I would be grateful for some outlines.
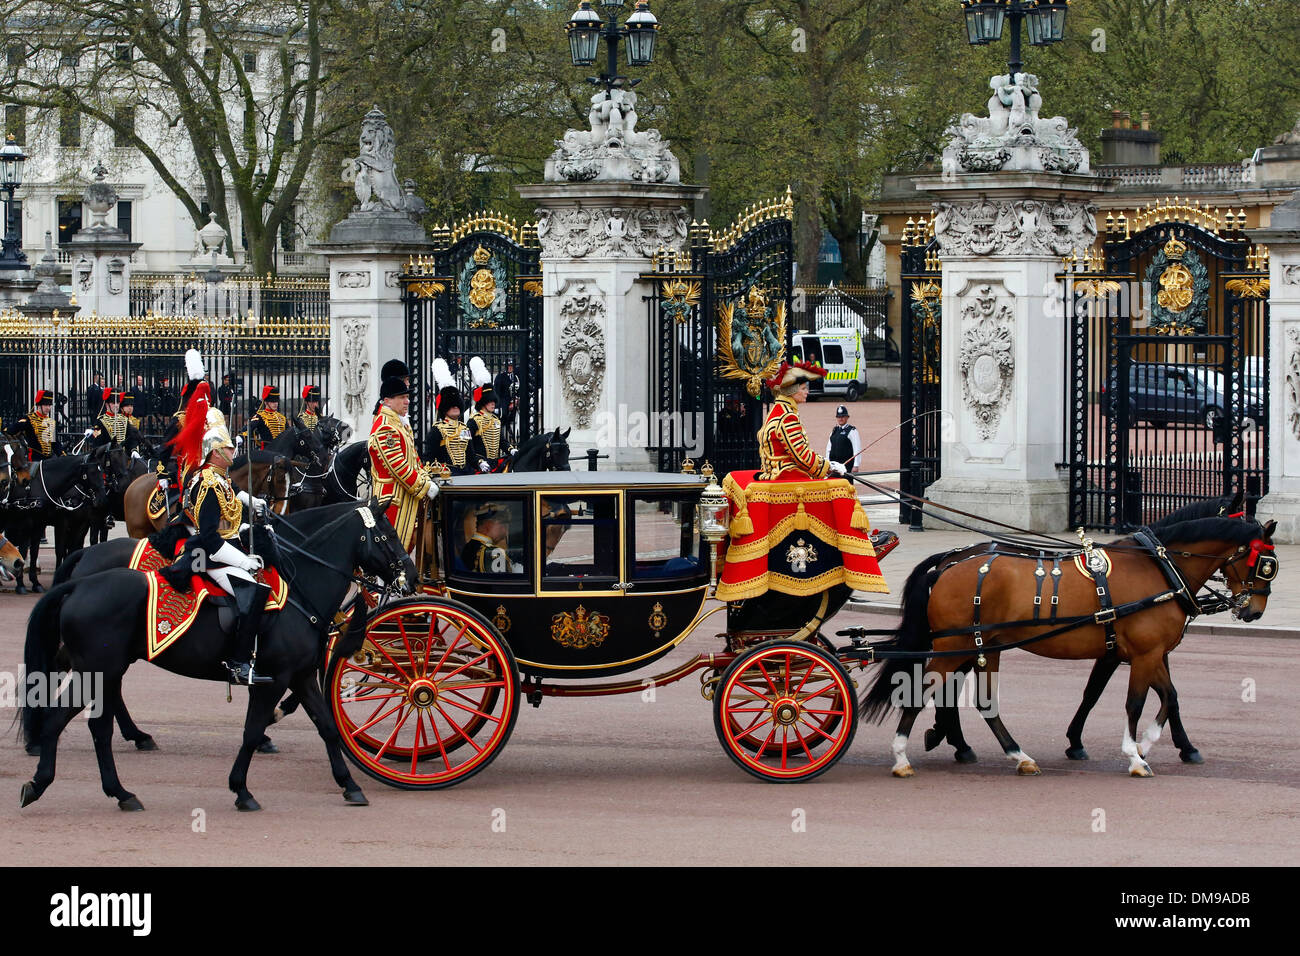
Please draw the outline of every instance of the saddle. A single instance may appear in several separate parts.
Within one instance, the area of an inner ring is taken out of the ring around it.
[[[150,661],[169,647],[185,633],[197,618],[205,602],[218,609],[217,621],[224,634],[233,633],[236,616],[234,600],[206,577],[192,575],[190,591],[182,593],[172,587],[161,572],[172,563],[146,538],[138,543],[128,565],[131,569],[146,573],[149,585],[146,620],[147,626],[147,654]],[[264,568],[257,573],[256,580],[270,589],[265,606],[266,613],[281,610],[287,604],[287,584],[274,568]],[[176,545],[177,555],[183,549],[184,541]]]

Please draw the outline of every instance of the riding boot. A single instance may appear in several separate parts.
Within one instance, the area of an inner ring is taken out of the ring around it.
[[[225,663],[230,672],[230,682],[237,684],[269,683],[273,678],[254,674],[253,663],[254,649],[260,623],[270,589],[266,586],[241,581],[234,585],[238,619],[233,649],[230,656]]]

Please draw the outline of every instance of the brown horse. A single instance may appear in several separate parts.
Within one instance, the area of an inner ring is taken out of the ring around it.
[[[2,535],[0,535],[0,584],[12,584],[20,581],[24,565],[18,549]]]
[[[129,537],[140,539],[165,528],[173,513],[165,507],[159,508],[161,499],[155,501],[151,510],[150,503],[158,486],[158,476],[152,472],[133,479],[123,496],[123,511]],[[277,459],[270,462],[246,462],[240,467],[231,469],[230,476],[233,484],[240,489],[251,489],[255,496],[268,498],[277,514],[283,514],[287,504],[290,478],[290,461]]]
[[[1276,524],[1213,516],[1168,525],[1146,543],[1132,536],[1103,545],[1104,557],[1085,575],[1072,560],[1062,560],[1055,619],[1050,620],[1034,599],[1043,597],[1038,552],[986,544],[931,556],[915,568],[904,587],[904,616],[893,642],[881,648],[910,655],[887,659],[863,698],[863,718],[880,722],[894,705],[903,711],[893,743],[895,777],[914,775],[905,750],[914,719],[937,689],[956,686],[955,674],[975,663],[981,713],[1020,774],[1037,774],[1040,769],[1009,734],[997,713],[995,685],[1001,651],[1020,645],[1037,655],[1059,659],[1099,659],[1111,652],[1130,667],[1123,749],[1132,776],[1153,776],[1144,758],[1160,736],[1171,714],[1178,716],[1177,696],[1166,665],[1167,654],[1180,643],[1196,593],[1216,571],[1223,571],[1239,619],[1250,621],[1262,615],[1277,567],[1270,538]],[[1138,722],[1149,690],[1158,693],[1160,710],[1139,741]],[[928,658],[923,675],[910,676],[916,663]]]

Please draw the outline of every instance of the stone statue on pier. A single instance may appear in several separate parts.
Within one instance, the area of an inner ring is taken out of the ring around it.
[[[992,77],[989,84],[992,94],[988,101],[988,118],[963,113],[959,123],[948,130],[950,141],[943,154],[944,174],[1001,170],[1050,171],[1087,174],[1090,170],[1088,152],[1063,117],[1040,118],[1042,99],[1038,91],[1038,76],[1019,72]]]

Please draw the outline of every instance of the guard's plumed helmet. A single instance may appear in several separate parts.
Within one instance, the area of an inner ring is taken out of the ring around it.
[[[209,406],[205,416],[205,429],[202,442],[202,457],[205,461],[212,451],[218,448],[235,448],[234,443],[229,433],[224,415],[218,408]]]

